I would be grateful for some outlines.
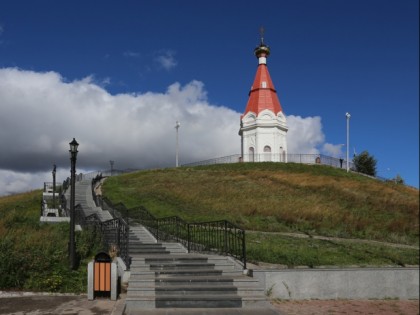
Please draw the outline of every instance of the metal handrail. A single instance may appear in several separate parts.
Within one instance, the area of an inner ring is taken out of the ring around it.
[[[131,261],[129,255],[129,226],[123,219],[117,218],[112,219],[102,222],[97,214],[93,214],[88,216],[84,216],[82,209],[79,205],[76,208],[76,222],[83,227],[94,225],[94,226],[99,227],[104,245],[105,249],[109,249],[113,246],[116,246],[118,251],[118,255],[125,263],[128,269],[130,267]]]
[[[231,256],[237,259],[243,263],[243,268],[246,269],[246,253],[245,230],[226,220],[205,222],[188,222],[177,216],[157,218],[144,206],[139,206],[128,209],[122,202],[113,204],[108,198],[96,195],[92,189],[93,197],[97,205],[111,213],[114,219],[102,223],[102,231],[109,229],[113,229],[117,230],[117,241],[121,256],[128,266],[130,262],[128,250],[129,213],[151,232],[158,241],[165,241],[178,242],[185,246],[189,252],[212,252]]]
[[[144,206],[140,206],[128,209],[121,203],[114,205],[108,199],[103,198],[109,206],[115,210],[119,208],[127,213],[131,213],[141,224],[147,228],[158,241],[178,242],[185,246],[189,252],[203,252],[207,253],[212,252],[231,256],[242,262],[244,270],[246,267],[246,254],[245,231],[227,220],[203,222],[188,222],[177,216],[157,218]]]

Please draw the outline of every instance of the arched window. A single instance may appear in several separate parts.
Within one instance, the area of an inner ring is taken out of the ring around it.
[[[248,160],[251,162],[254,162],[254,152],[255,154],[254,149],[255,148],[251,147],[249,149],[249,156]]]
[[[264,149],[264,155],[263,160],[266,161],[271,161],[271,147],[269,146],[265,146]]]

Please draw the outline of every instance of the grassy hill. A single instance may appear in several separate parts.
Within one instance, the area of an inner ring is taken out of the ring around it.
[[[203,221],[227,219],[247,229],[247,255],[249,261],[282,264],[290,267],[302,265],[314,267],[325,265],[390,266],[419,264],[419,249],[387,246],[381,243],[352,241],[353,238],[419,245],[419,190],[390,183],[384,183],[359,175],[328,167],[273,163],[235,164],[145,171],[108,178],[103,188],[104,194],[114,202],[124,202],[128,208],[143,205],[158,217],[177,215],[188,221]],[[76,234],[77,252],[81,259],[80,267],[74,271],[69,270],[67,253],[69,226],[65,223],[53,225],[39,223],[42,192],[39,190],[0,198],[0,289],[20,289],[36,291],[83,292],[86,287],[86,264],[100,249],[100,242],[89,230]],[[318,235],[349,238],[351,240],[327,239],[317,239]]]
[[[40,216],[40,208],[42,197],[42,190],[37,190],[31,192],[4,197],[0,197],[0,289],[61,292],[86,292],[86,281],[87,277],[86,264],[100,248],[99,239],[93,234],[88,231],[76,233],[76,250],[81,260],[79,268],[72,272],[69,268],[68,252],[69,228],[69,223],[53,224],[41,224],[39,220]]]
[[[248,233],[247,248],[252,259],[291,265],[305,264],[309,265],[332,264],[418,264],[418,250],[392,249],[370,244],[360,244],[310,239],[305,240],[278,234],[263,234],[257,232],[284,232],[347,238],[355,238],[406,244],[419,245],[419,190],[392,183],[385,183],[367,177],[322,165],[312,165],[273,163],[243,163],[145,171],[109,178],[105,183],[103,188],[104,194],[114,202],[122,202],[129,208],[144,204],[157,217],[177,215],[188,221],[206,221],[226,219],[254,233]],[[278,253],[274,253],[273,245],[285,243]],[[344,257],[346,252],[349,258],[327,260],[326,256]],[[294,251],[293,257],[280,254],[288,251]],[[263,251],[272,251],[268,257]],[[386,258],[377,260],[379,254]],[[400,251],[399,257],[392,256]],[[334,248],[329,251],[332,243]]]

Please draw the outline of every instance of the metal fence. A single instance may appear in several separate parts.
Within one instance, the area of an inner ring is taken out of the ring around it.
[[[112,219],[102,222],[96,214],[92,214],[88,216],[85,216],[82,208],[79,204],[75,208],[75,222],[84,228],[94,227],[96,232],[97,231],[101,232],[101,237],[103,244],[104,250],[108,251],[108,250],[112,249],[117,250],[119,256],[125,263],[128,269],[131,263],[129,255],[129,227],[127,223],[121,218],[116,218]]]
[[[262,153],[264,154],[242,155],[238,154],[221,157],[190,163],[182,164],[182,166],[197,166],[201,165],[224,164],[234,163],[249,162],[271,162],[290,163],[313,164],[327,165],[338,168],[346,169],[346,160],[325,155],[321,154],[282,154]],[[354,163],[349,160],[349,168],[353,170],[354,168]]]
[[[132,169],[118,170],[113,170],[94,171],[87,173],[82,173],[78,174],[76,179],[77,181],[84,180],[90,180],[92,179],[106,177],[115,176],[127,173],[134,172],[138,171],[140,169]]]
[[[96,199],[99,205],[114,215],[123,218],[137,221],[148,229],[158,241],[178,242],[182,244],[187,248],[188,252],[202,252],[206,253],[210,252],[232,256],[242,262],[244,270],[246,268],[246,257],[245,230],[242,229],[226,220],[219,221],[190,223],[185,221],[177,216],[157,218],[148,211],[144,206],[140,206],[128,209],[124,204],[120,203],[113,205],[111,201],[106,198],[98,196]]]

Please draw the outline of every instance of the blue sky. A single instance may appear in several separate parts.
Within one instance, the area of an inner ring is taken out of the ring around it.
[[[2,85],[11,91],[11,77],[28,93],[34,89],[32,80],[52,83],[42,92],[46,99],[64,99],[63,95],[47,96],[70,86],[95,86],[101,99],[113,96],[112,106],[125,110],[124,96],[130,103],[143,101],[157,111],[156,116],[138,115],[151,120],[140,120],[139,124],[159,125],[157,108],[164,98],[171,113],[162,123],[166,125],[181,121],[181,131],[185,133],[184,142],[181,134],[181,155],[184,161],[237,153],[237,147],[218,149],[222,142],[211,140],[209,135],[233,130],[239,146],[239,116],[234,116],[244,111],[257,66],[253,50],[259,42],[259,27],[265,27],[265,41],[271,48],[268,67],[285,114],[301,118],[305,123],[318,116],[314,148],[322,152],[326,143],[337,146],[346,142],[346,112],[350,112],[350,144],[352,153],[366,150],[378,160],[377,171],[380,176],[393,177],[398,173],[411,185],[419,187],[419,2],[415,0],[369,0],[341,1],[337,0],[249,1],[42,1],[2,0],[0,4],[0,69],[4,71]],[[32,161],[30,167],[16,159],[0,159],[0,170],[8,171],[9,183],[3,183],[3,191],[19,190],[20,185],[10,189],[19,174],[48,171],[53,160],[67,172],[66,152],[54,155],[51,161],[35,150],[14,150]],[[31,103],[30,97],[18,104],[0,96],[0,112],[4,121],[31,119],[28,108],[43,108],[45,113],[53,112],[54,107],[45,107],[41,101]],[[28,129],[18,123],[14,127],[3,130],[3,147],[13,137],[12,146],[28,146],[21,138],[36,134],[38,126]],[[93,151],[108,155],[95,165],[93,156],[86,164],[80,156],[81,168],[105,168],[109,159],[115,159],[121,168],[139,166],[122,156],[114,157],[99,146]],[[51,141],[44,131],[37,138],[43,137],[45,146],[53,153],[65,146],[55,146],[49,142],[68,142],[76,136],[87,154],[87,143],[83,144],[84,132],[63,133],[62,137]],[[232,118],[236,126],[218,129],[217,114]],[[158,148],[163,138],[172,137],[173,125],[146,148]],[[204,111],[211,122],[199,133],[196,124],[208,124],[191,114]],[[68,122],[66,109],[60,109],[55,117],[63,125],[75,126],[75,122]],[[101,106],[82,114],[101,116]],[[191,102],[191,107],[186,115],[181,102]],[[98,132],[98,138],[107,133],[109,141],[116,132]],[[126,155],[135,154],[141,161],[141,152],[127,150]],[[140,141],[144,130],[128,144]],[[79,101],[88,107],[90,96]],[[86,142],[95,143],[95,137],[86,136]],[[171,148],[165,154],[173,158]],[[35,99],[42,100],[38,90]],[[153,135],[159,134],[161,129],[153,131]],[[17,107],[21,112],[11,114]],[[203,152],[190,155],[186,152]],[[53,78],[48,73],[58,76]]]

